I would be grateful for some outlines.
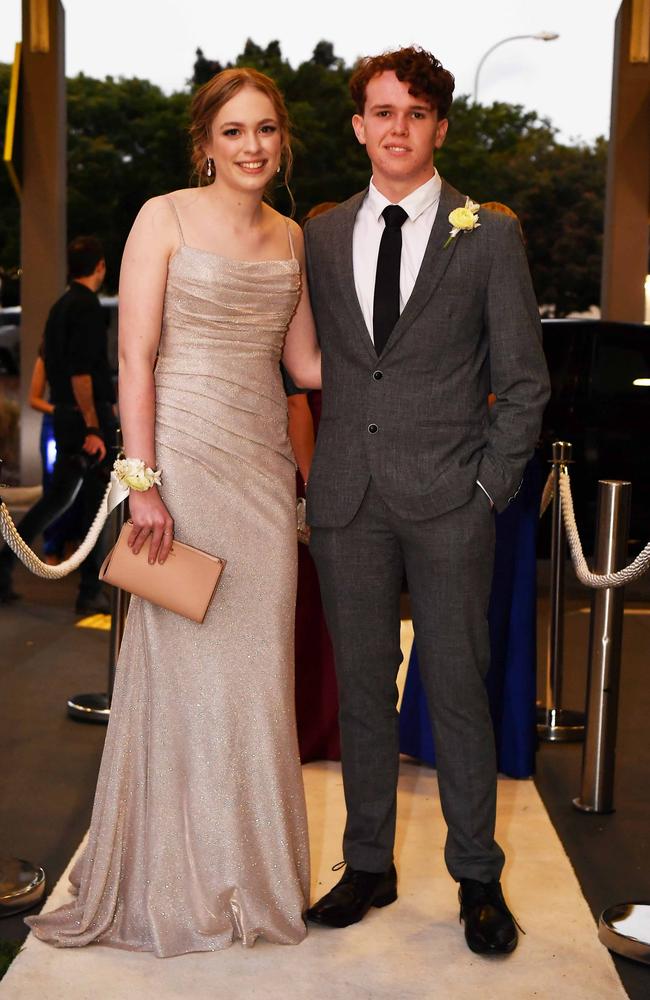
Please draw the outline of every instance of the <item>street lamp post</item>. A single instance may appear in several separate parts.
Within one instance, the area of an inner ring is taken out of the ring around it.
[[[510,36],[499,41],[489,48],[484,54],[478,64],[475,75],[473,97],[473,102],[477,103],[479,76],[484,63],[488,56],[503,44],[516,40],[529,39],[541,40],[546,42],[555,40],[560,37],[558,33],[542,31],[535,34],[525,34]]]

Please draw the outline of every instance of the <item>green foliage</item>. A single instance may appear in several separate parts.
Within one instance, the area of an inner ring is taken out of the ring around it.
[[[525,236],[533,279],[540,304],[555,308],[554,314],[560,316],[575,310],[583,310],[599,302],[607,147],[605,139],[599,139],[593,147],[586,145],[568,146],[556,141],[556,131],[549,122],[515,105],[496,103],[488,107],[473,104],[463,96],[454,102],[447,141],[436,160],[441,174],[476,201],[500,201],[512,208],[519,216]]]
[[[200,86],[207,82],[215,75],[224,68],[218,61],[207,60],[201,48],[197,48],[196,53],[196,60],[194,65],[193,82],[195,85]]]
[[[322,47],[328,43],[319,43],[311,60],[303,63],[293,74],[284,91],[294,127],[294,149],[295,159],[293,188],[297,204],[297,217],[301,218],[314,205],[323,201],[342,201],[367,185],[369,173],[367,156],[353,134],[350,122],[354,109],[348,91],[348,82],[351,70],[333,57],[326,66]]]
[[[519,106],[500,103],[486,107],[460,96],[452,107],[448,140],[436,159],[441,172],[450,182],[477,201],[503,201],[519,214],[526,237],[539,302],[555,305],[558,316],[599,302],[606,143],[571,146],[559,142],[552,124]],[[68,80],[68,214],[69,234],[96,233],[105,242],[109,267],[108,288],[115,289],[122,247],[137,211],[146,198],[187,185],[190,180],[189,148],[186,131],[192,90],[223,68],[198,49],[188,90],[168,96],[150,82],[138,79],[98,80],[82,75]],[[283,56],[278,40],[262,47],[249,39],[240,55],[229,65],[252,66],[273,77],[286,97],[293,125],[295,163],[292,184],[299,219],[318,201],[342,201],[368,184],[369,166],[364,148],[357,143],[349,123],[353,110],[347,87],[351,71],[336,55],[331,42],[318,41],[311,58],[294,69]],[[0,178],[0,266],[16,266],[18,254],[18,205],[5,175]],[[6,106],[10,67],[0,65],[0,115]],[[280,185],[272,198],[279,211],[290,212],[291,200]]]
[[[68,81],[67,108],[68,114],[68,230],[70,237],[92,233],[98,235],[105,245],[109,267],[107,286],[115,289],[123,245],[134,218],[144,201],[163,192],[186,186],[190,179],[187,132],[189,95],[183,92],[167,96],[155,85],[140,79],[98,80],[80,75]]]

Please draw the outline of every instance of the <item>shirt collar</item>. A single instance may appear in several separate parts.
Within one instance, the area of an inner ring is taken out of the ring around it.
[[[83,295],[87,295],[96,296],[96,293],[94,292],[87,286],[73,279],[69,283],[69,289],[75,293],[79,293]]]
[[[433,177],[412,192],[398,203],[406,212],[410,220],[415,221],[427,209],[435,204],[440,198],[442,182],[439,173],[435,171]],[[378,222],[385,207],[393,203],[378,190],[371,179],[369,185],[367,200],[368,205],[374,217]]]

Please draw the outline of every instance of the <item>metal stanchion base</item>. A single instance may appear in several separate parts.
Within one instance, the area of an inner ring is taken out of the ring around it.
[[[585,728],[585,713],[576,711],[563,709],[548,709],[544,707],[537,707],[537,732],[540,739],[549,742],[574,742],[584,740]]]
[[[29,862],[19,858],[0,858],[0,916],[10,916],[36,905],[41,899],[45,890],[45,875],[43,869],[36,867]]]
[[[612,814],[616,810],[613,808],[599,808],[595,805],[584,802],[579,796],[572,800],[573,806],[578,810],[585,813],[603,815]]]
[[[67,703],[67,709],[69,717],[82,721],[104,723],[108,723],[110,712],[109,702],[107,694],[102,693],[96,694],[82,694],[76,695],[70,698]]]
[[[615,905],[604,910],[600,916],[598,931],[599,940],[610,950],[625,957],[650,965],[650,902],[629,902]]]

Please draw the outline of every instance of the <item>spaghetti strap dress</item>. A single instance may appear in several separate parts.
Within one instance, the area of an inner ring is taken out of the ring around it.
[[[248,947],[258,938],[291,945],[303,940],[309,885],[309,858],[305,805],[296,734],[294,699],[294,618],[297,556],[294,463],[287,432],[287,406],[279,365],[287,328],[300,296],[301,274],[287,225],[289,258],[255,262],[232,259],[186,245],[174,200],[168,199],[179,226],[180,246],[169,262],[159,354],[155,370],[157,461],[163,477],[162,497],[174,520],[176,538],[226,559],[227,568],[202,625],[133,597],[116,672],[116,682],[87,845],[70,875],[75,899],[54,911],[27,919],[35,936],[59,947],[75,947],[96,943],[167,956],[222,949],[238,939]]]

